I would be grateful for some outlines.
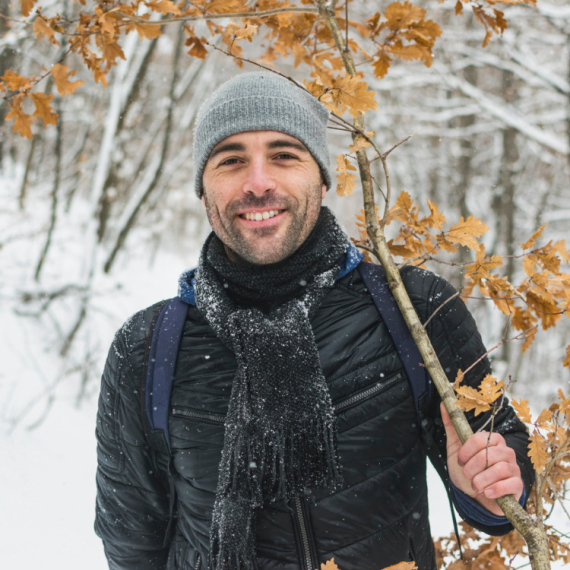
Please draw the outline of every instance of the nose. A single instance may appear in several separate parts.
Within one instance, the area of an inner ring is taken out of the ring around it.
[[[244,193],[260,196],[276,190],[277,186],[277,182],[275,177],[266,161],[261,157],[257,157],[251,161],[246,172],[246,177],[243,186]]]

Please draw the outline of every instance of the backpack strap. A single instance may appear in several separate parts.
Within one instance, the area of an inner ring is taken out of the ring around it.
[[[144,404],[149,433],[151,437],[151,446],[170,456],[170,441],[168,427],[169,406],[173,380],[181,338],[188,311],[189,305],[176,296],[165,304],[159,314],[153,329],[146,374]]]
[[[425,437],[426,451],[428,455],[439,453],[427,426],[429,422],[424,411],[427,404],[430,400],[432,388],[432,381],[423,359],[391,291],[384,271],[381,265],[365,262],[361,262],[358,266],[358,270],[383,320],[394,343],[409,380],[413,395],[421,433]],[[457,539],[461,557],[463,561],[463,553],[455,513],[452,502],[449,477],[439,461],[431,460],[445,486],[449,502],[455,534]]]
[[[387,281],[386,275],[381,265],[365,262],[361,262],[358,266],[358,270],[385,324],[392,339],[408,378],[414,398],[414,402],[419,422],[420,430],[423,426],[424,420],[423,409],[431,394],[431,386],[432,382],[419,350],[407,326]]]
[[[168,427],[169,407],[175,368],[184,326],[187,316],[189,305],[177,297],[168,301],[164,304],[152,326],[152,334],[146,362],[146,373],[143,379],[143,386],[141,402],[143,410],[143,419],[146,423],[147,438],[154,457],[156,451],[162,452],[168,456],[168,474],[169,518],[162,546],[166,547],[170,544],[173,535],[176,517],[176,493]]]

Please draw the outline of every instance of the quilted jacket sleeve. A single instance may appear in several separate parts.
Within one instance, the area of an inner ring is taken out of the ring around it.
[[[145,439],[140,400],[140,383],[144,365],[147,326],[142,312],[129,320],[116,335],[109,352],[102,378],[96,429],[98,466],[96,478],[97,490],[95,531],[102,539],[110,570],[156,570],[165,568],[169,549],[162,547],[169,517],[169,504],[168,491],[164,479],[155,469],[150,449]]]
[[[467,374],[464,383],[476,387],[491,370],[489,359],[485,355],[486,351],[474,320],[464,303],[453,288],[447,281],[428,272],[413,268],[407,268],[403,273],[403,280],[421,320],[424,324],[430,319],[426,328],[443,368],[451,382],[455,380],[458,370],[465,370],[474,365]],[[509,446],[515,450],[525,488],[526,497],[530,497],[530,492],[534,479],[534,472],[527,454],[528,434],[525,426],[505,399],[503,407],[497,412],[494,422],[494,430],[502,435]],[[439,407],[441,400],[434,387],[427,411],[429,430],[435,444],[431,447],[430,459],[449,489],[450,489],[446,463],[446,438]],[[513,529],[509,523],[493,526],[485,526],[470,518],[456,502],[451,491],[455,506],[462,518],[471,525],[491,535],[502,535]],[[473,431],[477,431],[489,418],[490,412],[475,417],[472,411],[466,414]]]

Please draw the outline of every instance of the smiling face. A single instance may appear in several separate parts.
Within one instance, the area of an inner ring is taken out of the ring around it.
[[[265,264],[276,263],[290,256],[306,239],[316,223],[327,187],[323,183],[318,165],[310,153],[297,138],[275,131],[256,131],[236,134],[226,138],[213,149],[204,170],[203,179],[204,193],[203,200],[212,229],[225,245],[229,258],[238,263]]]

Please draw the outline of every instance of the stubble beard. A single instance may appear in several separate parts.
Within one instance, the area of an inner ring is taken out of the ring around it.
[[[214,203],[210,203],[204,191],[207,216],[211,226],[224,245],[229,258],[239,264],[267,265],[277,263],[292,255],[307,238],[317,221],[321,204],[321,183],[311,185],[307,191],[305,205],[287,196],[276,196],[272,194],[262,197],[250,195],[240,200],[228,204],[222,216]],[[247,239],[240,229],[236,213],[245,209],[261,209],[263,208],[287,210],[285,215],[293,217],[285,230],[285,235],[281,238],[273,227],[252,228]]]

